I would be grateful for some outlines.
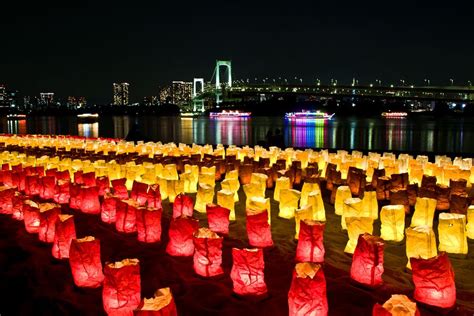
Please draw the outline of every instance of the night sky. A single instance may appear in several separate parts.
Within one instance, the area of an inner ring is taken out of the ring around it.
[[[55,92],[58,96],[83,95],[91,102],[108,103],[112,98],[112,82],[130,82],[131,101],[138,101],[147,95],[156,95],[159,85],[175,80],[191,81],[193,77],[211,78],[216,59],[231,59],[233,63],[233,75],[235,79],[263,77],[301,78],[308,83],[318,78],[326,82],[335,77],[339,83],[350,83],[355,76],[362,83],[380,79],[385,82],[398,82],[401,78],[409,82],[422,83],[424,78],[429,78],[433,84],[448,84],[451,77],[459,84],[466,84],[468,80],[474,81],[474,0],[455,1],[328,1],[192,1],[188,0],[160,1],[121,1],[96,0],[92,1],[36,1],[32,4],[22,1],[2,1],[1,8],[0,82],[20,91],[22,95],[36,95],[40,92]]]

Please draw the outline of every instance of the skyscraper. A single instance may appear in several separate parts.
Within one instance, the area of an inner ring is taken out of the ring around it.
[[[113,86],[113,104],[116,105],[128,105],[129,103],[129,84],[127,83],[114,83]]]
[[[40,105],[47,106],[52,105],[54,100],[54,93],[49,92],[47,93],[40,93],[40,99],[39,101]]]
[[[173,81],[172,84],[172,103],[177,105],[180,106],[187,104],[191,100],[193,83],[191,82],[177,81]]]

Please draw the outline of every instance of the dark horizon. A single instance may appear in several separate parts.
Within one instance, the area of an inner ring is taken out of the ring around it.
[[[143,97],[158,94],[158,86],[177,80],[192,81],[193,77],[211,78],[216,59],[229,59],[233,61],[233,79],[276,78],[302,78],[305,83],[314,82],[318,78],[327,83],[332,77],[340,83],[350,83],[354,77],[361,83],[371,83],[376,79],[395,84],[402,79],[409,83],[422,84],[427,77],[433,85],[449,85],[451,77],[456,85],[464,85],[473,80],[474,62],[472,55],[474,48],[471,31],[474,27],[474,3],[430,1],[398,1],[396,6],[372,1],[317,4],[305,0],[294,7],[276,2],[241,2],[237,4],[208,1],[202,4],[196,2],[191,5],[176,2],[134,3],[132,8],[126,1],[84,1],[68,8],[65,2],[51,1],[47,3],[20,4],[10,3],[3,5],[5,15],[2,22],[4,48],[0,52],[0,83],[25,95],[37,95],[41,92],[53,92],[60,97],[85,96],[90,103],[106,104],[112,101],[112,82],[129,82],[131,102],[140,101]]]

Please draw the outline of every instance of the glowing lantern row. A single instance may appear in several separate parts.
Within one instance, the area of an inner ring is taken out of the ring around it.
[[[192,217],[193,213],[193,206],[194,202],[193,202],[192,198],[184,194],[179,194],[176,198],[173,204],[173,212],[172,217],[175,218],[181,217],[183,215],[188,217]]]
[[[171,220],[169,230],[168,232],[169,236],[169,241],[167,245],[166,251],[169,255],[174,256],[192,256],[194,252],[193,236],[194,232],[198,230],[199,226],[199,223],[197,219],[190,218],[185,216],[181,216],[181,217]]]
[[[264,261],[263,250],[258,248],[248,249],[246,248],[242,249],[232,248],[232,253],[233,263],[230,275],[233,283],[233,291],[239,295],[252,295],[257,296],[267,294],[267,287],[264,278]]]
[[[207,228],[201,228],[193,234],[194,249],[193,262],[194,271],[199,275],[206,277],[211,277],[223,274],[222,263],[222,246],[223,238],[218,235]]]
[[[427,226],[417,226],[405,229],[406,241],[406,252],[408,260],[407,267],[411,270],[410,259],[411,257],[427,259],[431,258],[437,255],[436,240],[435,234],[431,227]]]
[[[350,273],[351,278],[357,282],[366,286],[373,287],[379,286],[383,283],[382,276],[384,269],[383,265],[384,259],[384,241],[379,237],[366,233],[359,236],[356,248],[353,255]]]
[[[287,177],[281,177],[277,179],[276,182],[274,190],[274,195],[273,197],[275,201],[280,201],[280,191],[283,189],[291,189],[290,179]]]
[[[343,210],[341,220],[341,226],[343,230],[347,230],[346,218],[349,217],[356,217],[363,216],[363,208],[362,210],[363,205],[362,200],[359,198],[349,198],[344,201],[343,206]]]
[[[52,252],[53,257],[58,259],[69,258],[69,253],[72,240],[76,238],[76,233],[73,215],[59,215],[56,223],[54,239],[53,243]]]
[[[466,230],[466,220],[465,215],[460,214],[440,213],[439,216],[438,232],[439,240],[439,251],[444,251],[449,253],[460,254],[468,254],[468,248]]]
[[[137,202],[133,200],[117,200],[116,205],[116,220],[115,225],[118,232],[128,233],[132,233],[137,231],[136,220],[136,211],[139,206]]]
[[[54,241],[56,225],[56,223],[59,218],[59,214],[61,213],[61,209],[60,205],[52,203],[40,203],[39,206],[39,217],[40,223],[38,229],[38,237],[40,241],[51,243]]]
[[[71,246],[69,252],[69,262],[75,285],[79,287],[83,287],[96,288],[100,286],[104,278],[100,254],[100,241],[91,236],[88,236],[81,239],[73,239],[71,242]]]
[[[456,302],[456,292],[454,276],[454,272],[446,252],[439,255],[428,259],[416,258],[410,258],[412,268],[413,282],[415,284],[414,299],[422,303],[443,308],[451,308]]]
[[[199,184],[199,185],[194,208],[195,210],[201,213],[205,213],[206,211],[206,205],[211,203],[213,202],[214,194],[214,187],[206,184]]]
[[[229,218],[230,210],[226,208],[219,205],[211,204],[207,204],[206,209],[207,216],[208,220],[208,224],[209,228],[212,232],[219,233],[226,235],[229,233]]]
[[[279,214],[278,216],[283,218],[290,219],[294,217],[294,213],[295,211],[298,207],[298,202],[301,195],[300,191],[292,189],[282,189],[280,192]]]
[[[299,235],[297,247],[296,252],[296,261],[301,262],[324,262],[325,249],[324,247],[323,240],[325,224],[324,222],[319,222],[311,220],[302,220],[300,223]]]
[[[373,234],[373,219],[369,217],[346,217],[346,222],[348,234],[349,239],[344,250],[344,252],[352,254],[357,246],[359,235],[366,233]]]
[[[252,212],[247,211],[247,218],[246,225],[247,233],[250,245],[254,247],[269,247],[273,245],[270,225],[268,222],[268,213],[265,209],[264,211],[260,211]]]
[[[299,239],[300,226],[300,222],[303,220],[312,220],[313,218],[313,212],[312,207],[311,205],[307,205],[295,211],[295,239]]]
[[[321,264],[309,263],[305,262],[296,264],[293,274],[291,285],[288,295],[289,313],[290,316],[306,315],[321,315],[323,316],[328,314],[328,307],[326,291],[326,282]]]
[[[104,309],[108,315],[133,315],[133,311],[140,305],[141,299],[141,283],[139,261],[138,259],[125,259],[118,262],[106,264],[104,268],[104,280],[102,293],[103,305]]]
[[[436,209],[436,203],[437,203],[436,199],[433,199],[425,197],[417,197],[416,201],[414,214],[413,214],[410,226],[412,227],[419,226],[427,226],[432,227],[433,223],[434,213]]]
[[[138,235],[138,241],[149,243],[159,242],[161,239],[161,234],[162,230],[161,225],[162,209],[151,208],[147,207],[137,207],[136,210],[136,223]]]
[[[369,217],[373,218],[374,220],[378,219],[378,202],[376,194],[376,191],[365,191],[362,200],[363,207],[362,205],[363,210],[367,213]]]
[[[471,239],[474,239],[474,206],[472,205],[468,207],[467,214],[467,223],[466,227],[467,233],[467,237]]]
[[[117,198],[113,195],[109,193],[107,193],[104,197],[104,199],[101,205],[101,220],[105,223],[111,224],[116,222],[116,210]]]
[[[235,214],[235,209],[234,194],[232,191],[226,190],[221,190],[217,192],[217,204],[227,209],[229,209],[229,220],[234,220],[236,219]]]
[[[372,316],[393,316],[391,315],[400,316],[421,316],[417,308],[416,303],[411,301],[406,295],[393,294],[390,299],[386,301],[383,305],[375,304],[372,312]]]
[[[152,298],[148,299],[144,298],[138,307],[134,311],[134,316],[150,316],[154,315],[165,316],[178,316],[177,311],[175,303],[170,288],[162,288],[157,290]]]
[[[405,218],[405,209],[403,205],[388,205],[382,207],[380,214],[381,224],[381,239],[388,241],[394,241],[398,242],[404,240]]]

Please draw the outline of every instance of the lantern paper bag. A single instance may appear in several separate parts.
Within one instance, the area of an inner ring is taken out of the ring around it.
[[[141,205],[145,205],[145,201],[139,201],[139,199],[142,199],[146,197],[148,190],[148,184],[140,182],[134,180],[132,185],[132,189],[130,193],[130,199],[132,199],[138,202],[140,206]]]
[[[15,189],[11,187],[4,186],[0,186],[0,214],[12,214],[13,212],[13,198],[15,194]]]
[[[384,261],[384,242],[382,238],[365,233],[359,236],[356,248],[353,255],[350,273],[351,279],[366,286],[373,287],[379,286],[383,283],[382,276],[384,269],[383,265]]]
[[[52,203],[41,203],[39,206],[39,212],[40,224],[38,230],[38,237],[40,241],[51,243],[54,241],[56,223],[59,218],[59,214],[61,213],[61,209],[60,205]]]
[[[233,263],[230,275],[233,283],[233,289],[234,293],[245,296],[246,295],[252,295],[256,296],[265,295],[267,292],[267,287],[264,278],[264,261],[263,250],[259,248],[248,249],[246,248],[242,249],[232,248],[232,253]]]
[[[405,295],[393,294],[390,299],[386,301],[383,305],[375,304],[372,312],[372,316],[393,316],[391,315],[400,316],[421,316],[418,310],[415,302],[413,302]]]
[[[352,198],[352,195],[349,187],[347,186],[339,186],[337,189],[336,193],[335,202],[334,206],[336,215],[342,215],[343,214],[344,202],[347,199]]]
[[[71,246],[69,252],[69,261],[75,285],[79,287],[85,287],[96,288],[100,286],[104,278],[100,254],[100,241],[91,236],[80,239],[72,239]]]
[[[56,178],[53,176],[46,176],[40,178],[41,186],[40,194],[40,198],[47,200],[55,198],[54,197],[56,186]]]
[[[95,172],[88,172],[82,174],[82,184],[86,186],[96,186],[96,179]]]
[[[465,215],[460,214],[440,213],[439,216],[438,232],[439,244],[439,251],[444,251],[449,253],[460,254],[467,254],[468,252],[467,236],[466,231]]]
[[[153,298],[148,299],[144,298],[138,307],[134,311],[134,316],[178,316],[176,307],[170,288],[161,288],[156,291]]]
[[[283,218],[290,219],[294,217],[294,213],[295,211],[298,207],[298,202],[301,195],[300,191],[292,189],[284,189],[280,191],[279,216],[278,214],[278,216]]]
[[[233,192],[234,194],[234,201],[237,202],[239,201],[238,191],[240,187],[240,183],[239,183],[238,179],[224,179],[221,183],[221,187],[223,190],[227,190]]]
[[[466,227],[467,233],[467,237],[471,239],[474,239],[474,205],[472,205],[468,207],[467,214],[467,223]]]
[[[140,305],[141,299],[141,284],[139,260],[137,259],[125,259],[118,262],[106,264],[104,268],[104,280],[102,292],[103,305],[104,309],[109,316],[117,315],[133,315],[133,311]]]
[[[410,226],[412,227],[419,226],[425,226],[433,227],[433,221],[437,200],[425,197],[417,197],[416,201],[414,214],[413,214]]]
[[[174,256],[192,256],[194,252],[193,236],[194,232],[198,230],[199,226],[198,220],[184,216],[171,220],[169,230],[169,241],[167,245],[166,251],[169,255]]]
[[[251,213],[247,212],[247,220],[246,225],[249,244],[254,247],[260,247],[260,248],[273,246],[270,223],[269,225],[268,221],[268,211],[261,211],[259,212]]]
[[[462,214],[466,215],[469,204],[469,199],[467,195],[468,194],[459,195],[461,194],[451,194],[450,199],[450,212],[453,213]]]
[[[52,252],[52,256],[58,259],[69,258],[69,253],[72,240],[76,238],[76,233],[73,215],[59,215],[56,223],[55,234],[53,243]]]
[[[325,248],[324,249],[323,239],[325,224],[324,222],[319,222],[311,220],[302,220],[300,223],[299,237],[296,252],[296,261],[301,262],[324,262]]]
[[[253,214],[258,213],[263,211],[267,211],[268,217],[268,223],[271,224],[271,207],[270,198],[256,197],[252,197],[250,200],[248,208],[246,210],[247,213]]]
[[[99,190],[97,186],[87,187],[88,186],[84,186],[82,187],[81,188],[80,209],[83,213],[90,214],[100,214],[100,209]]]
[[[405,209],[403,205],[388,205],[382,207],[380,214],[381,224],[381,238],[387,241],[394,241],[398,242],[402,241],[404,237],[405,221]]]
[[[219,236],[214,232],[207,228],[200,228],[194,233],[193,237],[194,247],[195,249],[193,257],[193,263],[194,271],[199,275],[206,277],[211,277],[223,274],[222,263],[222,246],[223,238]]]
[[[188,217],[192,217],[193,213],[193,206],[194,202],[191,197],[181,193],[181,194],[177,195],[177,196],[173,204],[173,213],[172,217],[175,218],[181,217],[183,215]]]
[[[280,191],[283,189],[291,189],[290,180],[288,177],[281,177],[276,180],[276,183],[274,191],[274,197],[273,197],[275,201],[280,201]]]
[[[199,175],[198,181],[198,185],[206,184],[207,185],[214,187],[215,185],[215,174],[213,173],[205,173],[201,172]]]
[[[453,270],[447,254],[443,252],[436,256],[428,259],[416,258],[410,258],[412,268],[413,282],[415,286],[414,299],[422,303],[442,308],[451,308],[456,302],[456,290]]]
[[[261,186],[255,183],[250,183],[242,186],[246,196],[246,206],[248,209],[248,206],[252,197],[265,197],[265,190],[262,190]]]
[[[168,198],[170,203],[174,203],[175,199],[177,195],[185,192],[184,187],[184,181],[182,180],[167,180]]]
[[[251,183],[255,183],[261,186],[261,189],[264,193],[266,189],[266,187],[268,177],[266,174],[260,173],[252,173],[251,178]]]
[[[120,199],[127,199],[129,198],[128,191],[126,185],[127,178],[122,178],[120,179],[115,179],[111,181],[112,186],[115,197],[116,196]]]
[[[29,233],[38,233],[40,224],[39,206],[40,205],[35,202],[31,200],[25,200],[23,203],[23,210],[22,208],[24,221],[26,231]]]
[[[160,188],[159,184],[154,184],[150,186],[149,187],[147,194],[147,206],[159,209],[163,208],[162,207],[162,200]]]
[[[19,221],[23,221],[24,220],[23,215],[23,201],[27,198],[24,196],[19,192],[15,192],[13,197],[12,200],[12,218]]]
[[[162,230],[161,223],[162,213],[162,209],[158,209],[146,207],[137,207],[136,210],[136,223],[138,235],[138,241],[149,243],[158,242],[161,240],[161,234]]]
[[[346,217],[346,221],[348,234],[349,239],[344,250],[344,252],[348,253],[353,254],[358,242],[359,235],[366,233],[373,234],[373,219],[369,217]]]
[[[137,202],[133,200],[117,200],[116,205],[116,223],[115,221],[117,231],[127,233],[132,233],[137,231],[136,224],[136,210],[139,206]]]
[[[376,191],[365,191],[363,196],[362,201],[363,206],[362,207],[369,216],[375,220],[378,219],[378,202],[376,194]]]
[[[217,204],[225,208],[229,209],[230,212],[229,217],[230,220],[235,220],[235,209],[234,194],[232,191],[226,190],[221,190],[217,192]]]
[[[82,178],[83,174],[83,171],[81,170],[74,172],[74,183],[79,184],[84,184],[83,177]]]
[[[296,264],[288,296],[289,312],[289,316],[312,315],[323,316],[328,315],[328,307],[326,289],[326,282],[321,264],[309,263],[305,262]]]
[[[300,223],[303,220],[312,220],[313,218],[312,206],[308,205],[296,210],[295,211],[295,239],[299,239]]]
[[[96,184],[99,190],[99,194],[100,196],[104,196],[105,194],[110,192],[110,183],[109,178],[105,176],[101,176],[96,179]]]
[[[390,204],[393,205],[403,205],[407,214],[409,214],[410,210],[410,208],[408,196],[408,191],[405,189],[394,189],[390,190]]]
[[[54,201],[57,203],[62,204],[69,204],[70,200],[70,180],[67,180],[59,179],[56,184],[54,197]]]
[[[304,206],[308,204],[308,198],[311,192],[317,192],[321,193],[321,191],[318,183],[304,182],[301,190],[300,207]]]
[[[341,226],[343,230],[347,230],[346,219],[348,217],[358,217],[366,215],[366,217],[370,217],[368,213],[366,214],[365,215],[362,208],[363,206],[362,200],[359,198],[349,198],[344,201],[343,208],[343,210],[341,220]]]
[[[27,175],[25,179],[25,194],[31,197],[33,196],[37,196],[40,194],[41,190],[41,183],[38,175]]]
[[[209,229],[213,232],[227,235],[229,232],[229,218],[230,210],[226,208],[219,205],[211,204],[207,204],[206,209],[208,220]]]
[[[436,238],[434,232],[431,227],[427,226],[417,226],[405,229],[406,239],[406,252],[408,260],[407,268],[411,269],[410,262],[410,257],[421,258],[426,259],[431,258],[437,255]]]
[[[312,191],[309,195],[307,199],[307,205],[310,205],[312,209],[312,219],[318,221],[326,221],[325,209],[323,200],[322,199],[321,193],[317,191]]]
[[[195,205],[194,209],[199,212],[201,213],[205,213],[206,211],[206,204],[212,203],[213,202],[214,194],[214,187],[206,184],[199,184],[198,192],[197,192]]]
[[[110,223],[115,223],[116,219],[116,210],[117,198],[113,195],[109,193],[107,193],[104,197],[104,199],[101,205],[101,220],[105,223],[112,224]]]

